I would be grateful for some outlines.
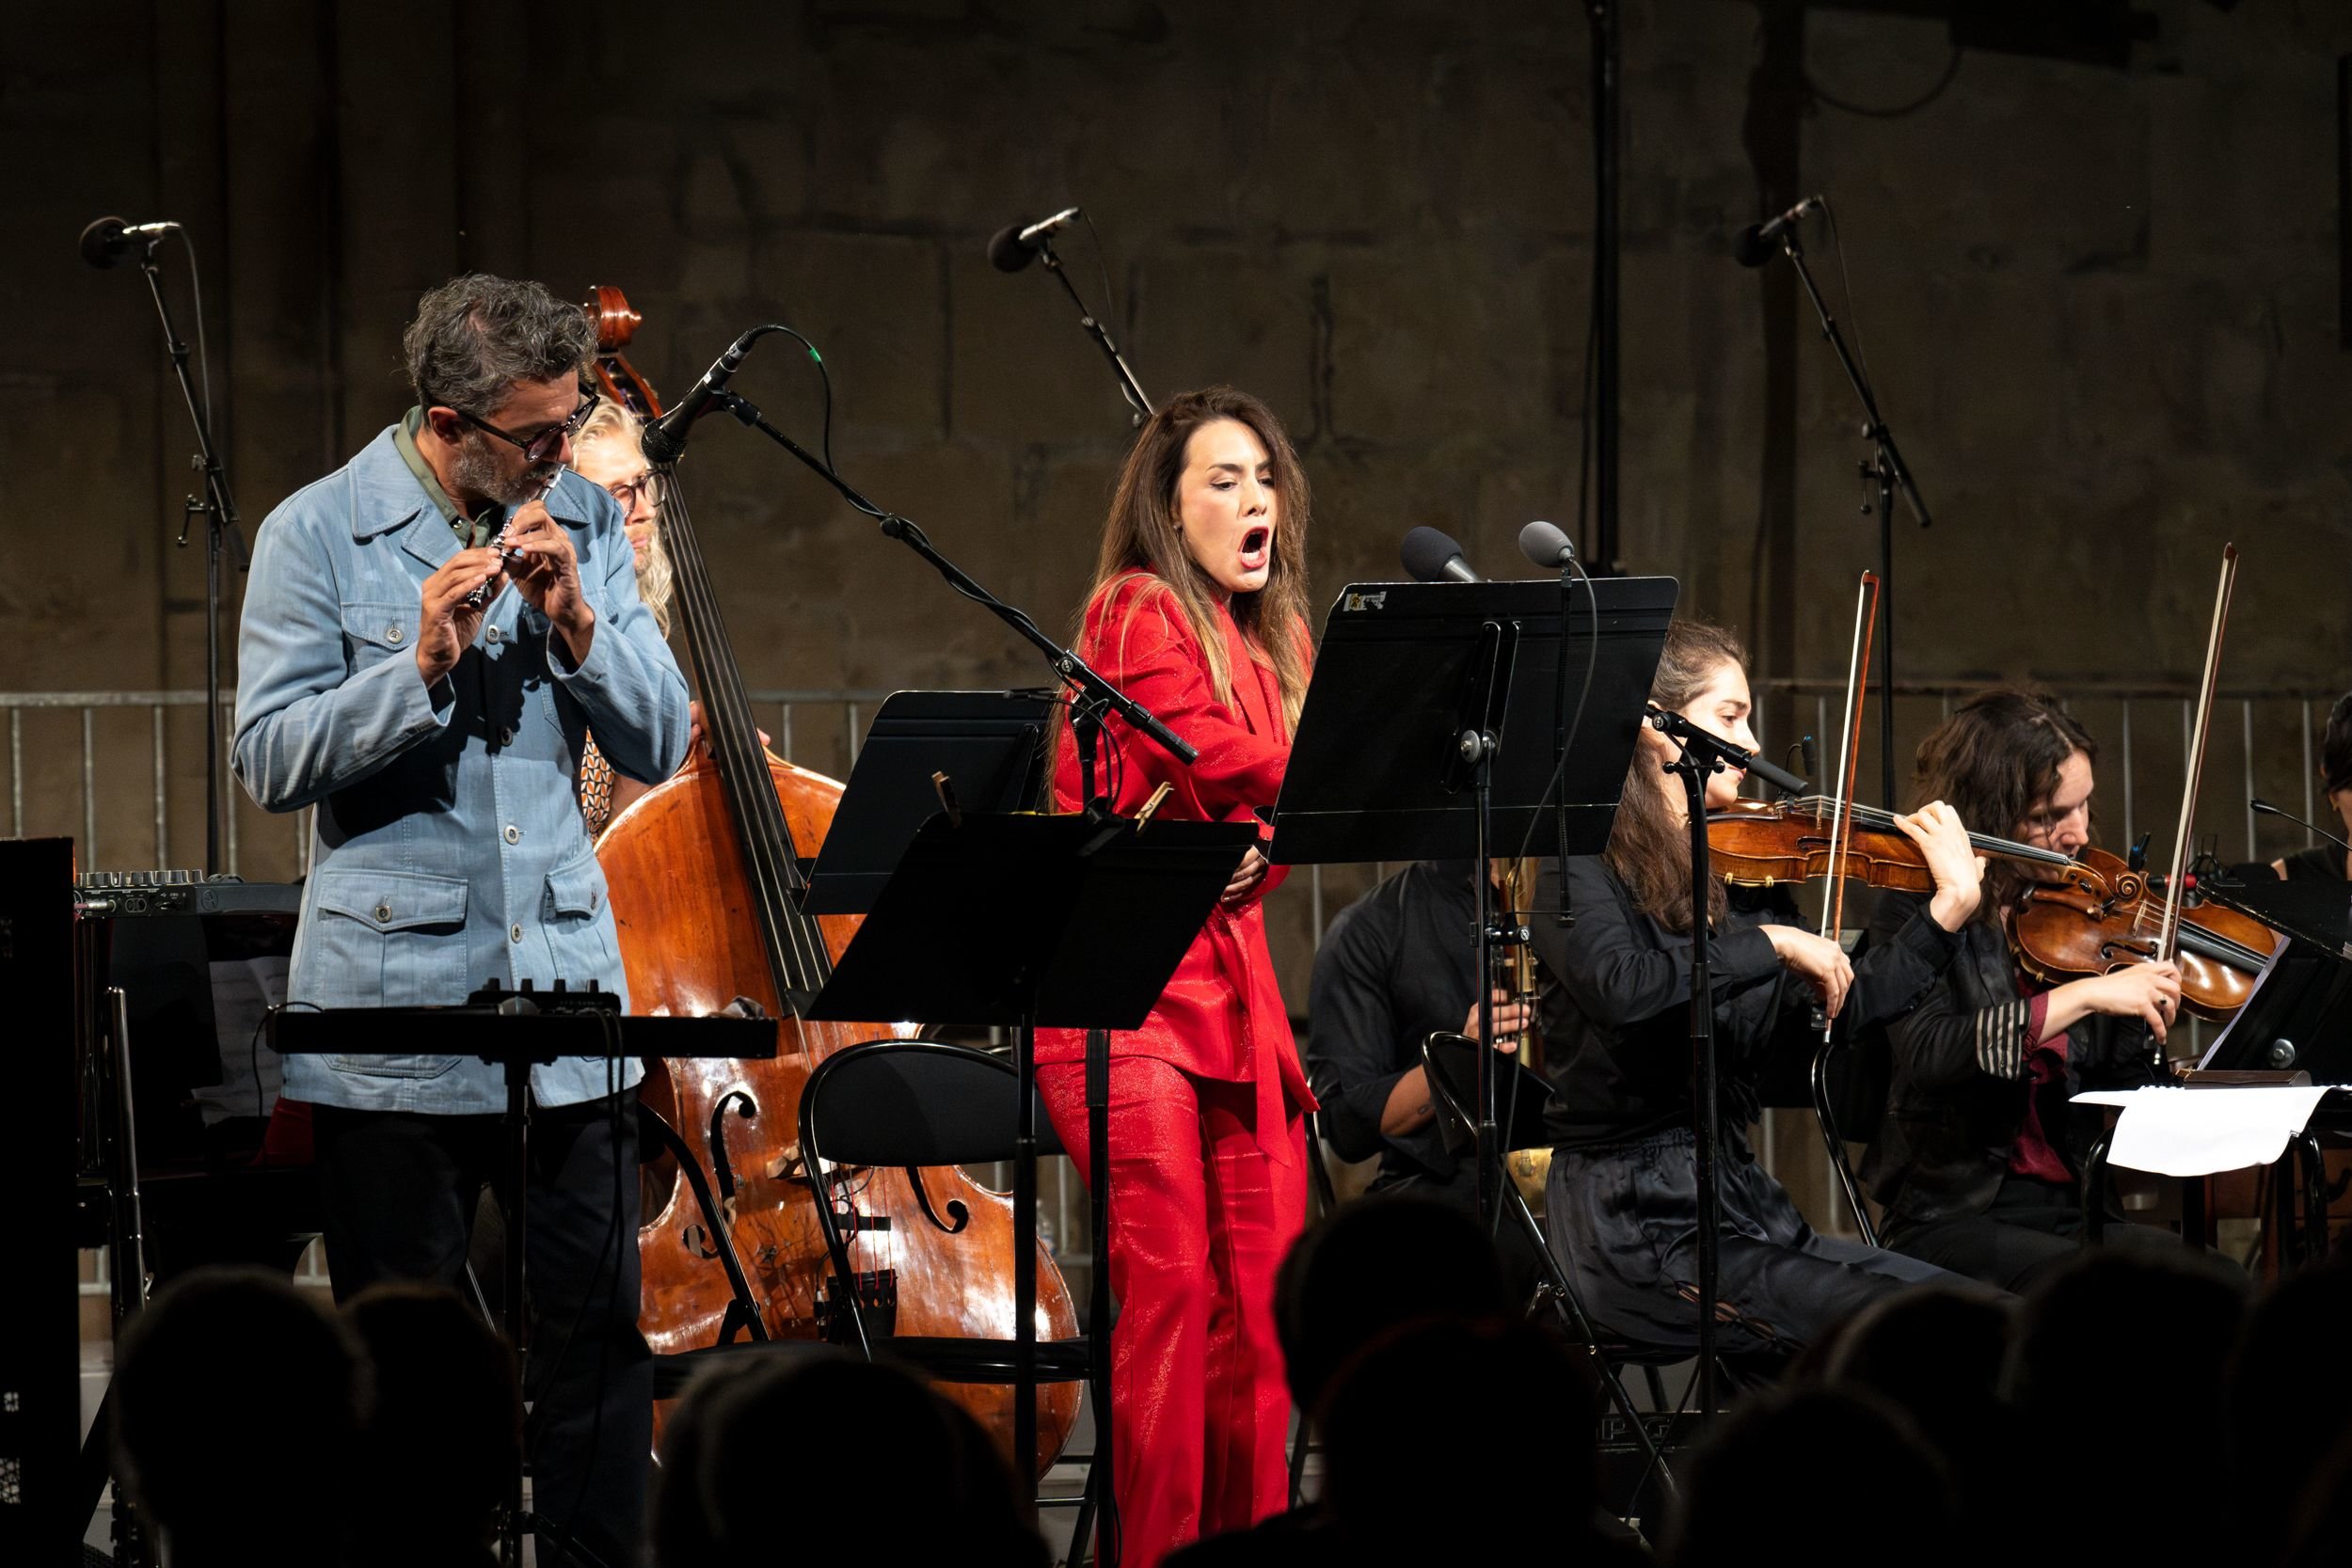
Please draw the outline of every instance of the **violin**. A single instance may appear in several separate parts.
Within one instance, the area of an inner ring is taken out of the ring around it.
[[[1854,803],[1845,804],[1842,838],[1836,829],[1837,807],[1828,797],[1807,797],[1782,802],[1742,801],[1708,814],[1709,854],[1713,868],[1733,885],[1755,886],[1804,882],[1831,876],[1835,874],[1876,888],[1926,895],[1936,887],[1920,847],[1897,828],[1893,813]],[[2095,895],[2107,891],[2098,875],[2079,861],[2045,848],[1972,832],[1968,839],[1978,853],[2029,863],[2046,876],[2050,886]]]
[[[2173,920],[2184,1009],[2209,1022],[2226,1022],[2244,1003],[2281,939],[2276,931],[2242,912],[2196,898],[2193,878],[2184,878],[2186,897],[2168,900],[2161,878],[2151,879],[2132,861],[2095,847],[2085,847],[2080,858],[2094,879],[2089,885],[2036,885],[2010,921],[2011,946],[2025,968],[2052,985],[2161,958],[2160,942],[2167,918]]]
[[[2010,921],[2011,947],[2023,966],[2050,983],[2111,972],[2131,963],[2171,959],[2181,966],[2183,1008],[2212,1022],[2230,1019],[2249,996],[2259,974],[2281,940],[2276,932],[2247,915],[2197,900],[2187,858],[2238,555],[2233,546],[2225,544],[2169,872],[2160,879],[2144,875],[2137,849],[2129,861],[2091,848],[2084,854],[2101,880],[2096,890],[2077,888],[2033,889]]]

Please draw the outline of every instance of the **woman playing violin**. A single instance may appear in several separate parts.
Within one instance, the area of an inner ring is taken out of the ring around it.
[[[1289,1400],[1273,1320],[1273,1274],[1304,1222],[1307,1174],[1303,1115],[1312,1107],[1267,947],[1262,896],[1274,883],[1253,848],[1140,1030],[1111,1035],[1108,1129],[1112,1164],[1108,1266],[1121,1309],[1111,1347],[1117,1497],[1126,1563],[1146,1568],[1195,1535],[1242,1528],[1286,1508]],[[1165,785],[1168,817],[1241,822],[1276,801],[1311,662],[1305,607],[1306,482],[1279,421],[1258,399],[1221,387],[1171,399],[1143,427],[1118,481],[1078,640],[1080,654],[1200,752],[1188,768],[1118,722],[1106,729],[1104,787],[1119,813],[1133,816]],[[1088,1130],[1081,1033],[1040,1030],[1038,1085],[1055,1129],[1084,1169]],[[1075,747],[1060,744],[1053,782],[1058,810],[1084,805]]]
[[[2144,1037],[2163,1041],[2181,1006],[2181,974],[2173,962],[2148,962],[2049,987],[2031,976],[2012,954],[2008,924],[2030,884],[2027,871],[1996,862],[1954,958],[1918,1006],[1885,1028],[1894,1068],[1887,1110],[1861,1174],[1885,1211],[1884,1240],[1899,1252],[2017,1291],[2076,1253],[2082,1229],[2078,1171],[2098,1123],[2069,1102],[2074,1090],[2146,1082],[2153,1060]],[[1920,744],[1915,766],[1919,793],[1948,800],[1970,829],[2073,855],[2090,842],[2096,745],[2087,731],[2050,698],[2005,689],[1984,692],[1962,705]],[[1881,899],[1872,939],[1899,930],[1918,908],[1918,899],[1891,893]],[[2159,1239],[2154,1229],[2118,1226],[2106,1234],[2130,1241]]]
[[[1546,1115],[1555,1147],[1548,1190],[1551,1244],[1594,1315],[1613,1330],[1649,1344],[1695,1345],[1696,1195],[1692,1067],[1688,1037],[1692,909],[1687,822],[1681,782],[1663,770],[1677,756],[1674,741],[1643,728],[1606,853],[1567,861],[1569,928],[1541,918],[1534,927],[1538,955],[1560,982],[1546,1022],[1555,1096]],[[1980,866],[1955,813],[1937,802],[1895,822],[1926,861],[1936,889],[1891,938],[1851,963],[1837,942],[1803,927],[1784,892],[1711,887],[1708,921],[1724,1136],[1719,1259],[1724,1354],[1748,1360],[1785,1357],[1867,1302],[1915,1283],[1948,1276],[1915,1259],[1815,1233],[1747,1150],[1744,1130],[1758,1111],[1757,1076],[1775,1055],[1811,1052],[1813,1005],[1850,1026],[1897,1016],[1931,989],[1978,906]],[[1741,647],[1726,631],[1691,621],[1672,626],[1649,697],[1654,704],[1752,749],[1750,689]],[[1731,805],[1740,775],[1718,772],[1708,781],[1709,809]],[[1557,873],[1547,872],[1536,907],[1559,909]]]

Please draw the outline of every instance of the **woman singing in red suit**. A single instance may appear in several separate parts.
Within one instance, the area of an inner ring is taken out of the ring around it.
[[[1312,1107],[1269,957],[1261,899],[1279,877],[1251,849],[1141,1030],[1111,1035],[1109,1271],[1121,1307],[1112,1351],[1115,1481],[1125,1564],[1147,1568],[1195,1536],[1244,1528],[1286,1507],[1288,1401],[1273,1320],[1273,1275],[1304,1222],[1307,1174],[1303,1115]],[[1104,771],[1116,811],[1133,816],[1164,782],[1173,789],[1161,813],[1172,818],[1243,822],[1277,800],[1311,657],[1304,608],[1308,485],[1279,420],[1256,398],[1221,387],[1172,399],[1145,425],[1118,482],[1077,645],[1084,657],[1200,751],[1189,768],[1116,721],[1106,728]],[[1054,1128],[1083,1164],[1088,1133],[1081,1032],[1040,1031],[1038,1082]],[[1063,743],[1054,773],[1057,808],[1082,807],[1076,748]]]

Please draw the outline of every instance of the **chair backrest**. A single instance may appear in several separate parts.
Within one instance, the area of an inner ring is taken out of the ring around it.
[[[1474,1138],[1477,1117],[1475,1107],[1478,1043],[1461,1035],[1442,1031],[1430,1035],[1423,1042],[1422,1054],[1428,1081],[1442,1112],[1465,1137]],[[1544,1110],[1552,1094],[1549,1082],[1513,1058],[1497,1053],[1494,1062],[1498,1128],[1504,1150],[1548,1146],[1552,1142],[1544,1126]]]
[[[824,1059],[811,1074],[803,1090],[802,1119],[810,1152],[835,1164],[894,1166],[986,1164],[1012,1159],[1017,1136],[1017,1078],[1010,1063],[978,1050],[940,1041],[882,1039],[850,1046]],[[1058,1154],[1061,1147],[1041,1107],[1036,1119],[1041,1155]]]

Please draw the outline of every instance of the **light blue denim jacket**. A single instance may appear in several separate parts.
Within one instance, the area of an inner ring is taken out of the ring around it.
[[[684,759],[689,724],[686,684],[638,590],[619,509],[601,488],[567,473],[548,499],[549,515],[569,530],[596,623],[586,659],[570,672],[549,651],[551,626],[510,584],[490,606],[482,629],[448,677],[428,689],[414,661],[422,582],[460,547],[451,528],[401,459],[389,428],[344,467],[294,494],[273,512],[259,531],[240,629],[234,771],[256,801],[274,813],[319,807],[289,985],[290,1000],[329,1007],[455,1003],[487,980],[626,989],[604,880],[577,802],[576,780],[586,730],[618,771],[646,781],[665,780]],[[502,1109],[501,1070],[418,1040],[414,1053],[289,1057],[284,1093],[296,1100],[352,1108],[455,1114]],[[579,1102],[638,1082],[640,1066],[625,1063],[616,1081],[600,1059],[568,1059],[532,1069],[533,1100],[548,1106]]]

